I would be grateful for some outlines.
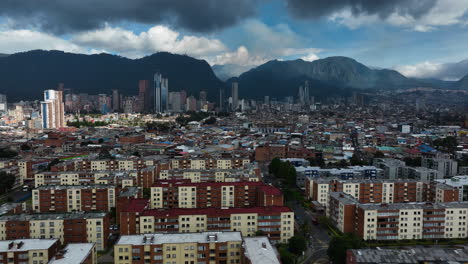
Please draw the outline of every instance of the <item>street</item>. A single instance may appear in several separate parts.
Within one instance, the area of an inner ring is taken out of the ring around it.
[[[316,225],[312,224],[312,218],[316,218],[319,216],[317,214],[305,209],[298,201],[287,203],[287,204],[294,212],[297,219],[298,224],[300,225],[305,223],[309,225],[311,229],[311,235],[309,238],[309,247],[306,251],[303,258],[300,261],[300,263],[328,263],[327,250],[330,239],[327,229],[320,225]]]
[[[327,252],[329,242],[331,238],[329,234],[327,229],[321,225],[316,225],[312,224],[312,218],[318,219],[319,214],[305,209],[300,202],[296,201],[289,201],[285,203],[294,211],[296,219],[297,224],[300,226],[305,223],[309,225],[312,234],[309,238],[309,247],[305,252],[303,257],[299,261],[299,263],[309,264],[310,263],[329,263]],[[268,173],[268,167],[264,164],[262,168],[263,176],[263,182],[271,184],[281,189],[280,181],[273,176]]]

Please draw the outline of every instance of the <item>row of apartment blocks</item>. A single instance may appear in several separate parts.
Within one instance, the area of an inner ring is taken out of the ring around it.
[[[283,196],[280,190],[273,186],[260,182],[213,182],[195,183],[188,180],[160,180],[151,187],[150,209],[161,208],[169,209],[172,208],[204,208],[213,207],[217,208],[228,207],[242,207],[265,206],[283,206]]]
[[[259,169],[255,167],[251,168],[237,169],[194,170],[190,169],[184,170],[180,169],[170,170],[159,170],[157,166],[150,166],[140,170],[120,171],[48,171],[35,174],[35,187],[46,185],[76,185],[99,184],[108,184],[125,187],[130,186],[137,186],[145,188],[150,188],[157,180],[182,180],[186,179],[195,182],[226,182],[249,181],[261,181],[261,174]]]
[[[125,187],[130,186],[141,186],[148,189],[154,181],[154,172],[150,168],[146,168],[139,171],[65,171],[67,172],[59,171],[47,171],[35,174],[35,188],[46,185],[78,185],[101,184],[106,184]]]
[[[298,158],[303,159],[316,158],[317,154],[314,149],[310,149],[302,147],[297,147],[284,144],[264,144],[255,148],[255,161],[262,162],[268,162],[275,158],[281,158],[279,159],[290,158]]]
[[[329,194],[333,192],[343,192],[350,195],[356,199],[361,203],[393,203],[416,202],[423,202],[427,201],[434,202],[443,202],[468,201],[468,187],[464,188],[468,182],[468,176],[457,176],[450,180],[442,180],[426,182],[408,179],[390,180],[350,180],[326,179],[308,179],[306,187],[306,197],[317,202],[324,207],[328,207],[329,198]]]
[[[259,264],[263,263],[274,264],[280,264],[279,254],[266,237],[244,237],[238,232],[203,232],[201,233],[167,234],[160,233],[139,235],[122,236],[114,247],[114,263],[119,264],[141,264],[145,263],[152,264],[207,264],[211,263],[228,264],[240,263],[241,264]]]
[[[120,230],[122,235],[141,234],[159,232],[181,233],[194,232],[217,231],[241,231],[243,236],[252,236],[258,231],[264,232],[272,241],[284,243],[288,241],[294,234],[294,214],[289,207],[281,206],[255,207],[241,208],[193,208],[153,209],[149,209],[149,201],[145,199],[135,199],[128,204],[127,208],[120,213]]]
[[[372,166],[349,166],[345,168],[339,168],[323,169],[319,167],[315,167],[299,165],[301,166],[295,166],[297,175],[296,178],[296,185],[301,188],[305,187],[308,178],[327,177],[331,177],[343,180],[360,179],[383,179],[383,170]],[[295,165],[299,163],[296,161],[301,159],[281,159],[284,161],[287,161]],[[304,160],[300,163],[304,162],[308,163],[309,162]]]
[[[109,217],[107,213],[95,212],[81,212],[79,213],[29,214],[11,215],[0,216],[0,240],[6,240],[27,239],[31,238],[38,239],[48,239],[55,238],[59,239],[62,244],[77,243],[95,243],[98,250],[104,250],[107,245],[107,239],[109,235]]]
[[[78,159],[71,161],[63,162],[52,167],[52,171],[70,171],[74,170],[79,171],[95,171],[108,170],[112,171],[119,170],[138,170],[150,166],[159,166],[163,169],[193,169],[200,170],[223,169],[239,169],[250,163],[250,158],[246,157],[216,158],[171,158],[164,156],[148,156],[143,158],[132,157],[124,158],[99,160],[91,159]]]
[[[97,254],[95,244],[91,243],[71,243],[62,249],[60,241],[57,239],[20,239],[18,240],[14,240],[0,241],[0,263],[11,264],[22,264],[26,263],[39,264],[93,264],[97,263]]]
[[[201,169],[181,169],[161,170],[158,176],[158,179],[163,180],[177,180],[188,179],[194,182],[224,182],[247,181],[260,181],[262,177],[260,169],[256,166],[248,166],[241,169],[213,169],[209,170]]]
[[[116,207],[117,196],[120,190],[120,188],[110,185],[96,185],[69,185],[47,186],[40,186],[32,191],[32,208],[36,213],[57,212],[90,211],[102,211],[107,212]]]
[[[105,170],[107,171],[47,171],[35,174],[34,176],[36,188],[44,185],[75,185],[98,184],[110,184],[124,187],[129,186],[140,186],[144,188],[150,188],[158,174],[158,166],[150,166],[139,170],[113,171]]]
[[[427,184],[421,181],[409,180],[344,180],[325,178],[307,178],[305,197],[318,202],[323,206],[328,207],[329,194],[333,192],[343,192],[352,196],[362,203],[390,203],[411,202],[426,201]]]
[[[373,164],[378,167],[384,170],[385,177],[389,179],[396,179],[405,177],[409,177],[421,180],[428,181],[436,179],[440,179],[457,175],[458,173],[458,165],[457,161],[445,156],[438,156],[434,157],[423,157],[421,161],[421,167],[414,167],[406,166],[405,162],[401,160],[389,158],[380,158],[374,159]]]
[[[335,192],[330,194],[330,201],[327,210],[327,214],[330,218],[332,223],[342,232],[351,232],[355,233],[364,240],[389,240],[412,239],[439,239],[464,238],[468,237],[468,202],[428,203],[430,202],[416,203],[398,203],[390,204],[382,203],[378,204],[360,203],[350,195],[340,192]]]

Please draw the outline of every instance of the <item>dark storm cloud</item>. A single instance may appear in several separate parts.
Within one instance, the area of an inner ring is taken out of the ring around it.
[[[21,27],[36,27],[46,31],[57,33],[67,33],[71,31],[76,31],[94,29],[100,27],[106,22],[120,22],[125,21],[152,24],[163,22],[197,32],[206,32],[224,28],[233,25],[242,20],[255,14],[257,2],[262,0],[0,0],[0,16],[10,18],[14,26]]]
[[[362,14],[373,15],[377,15],[382,18],[387,18],[390,14],[395,13],[402,15],[408,15],[417,18],[427,13],[435,4],[438,0],[286,0],[288,8],[293,15],[300,18],[317,18],[329,15],[334,12],[343,10],[349,8],[355,16]]]

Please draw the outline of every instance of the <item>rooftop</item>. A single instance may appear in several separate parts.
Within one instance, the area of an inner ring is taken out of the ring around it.
[[[351,250],[351,251],[356,259],[356,263],[422,263],[463,263],[468,261],[468,250],[464,249],[431,248],[414,248],[410,250],[382,249],[367,249]]]
[[[26,251],[33,250],[45,250],[49,248],[55,243],[59,240],[57,239],[19,239],[17,240],[10,240],[0,241],[0,252]]]
[[[218,216],[223,216],[233,214],[256,214],[254,213],[265,215],[276,215],[276,214],[292,212],[291,208],[284,206],[270,206],[268,207],[261,207],[239,208],[225,208],[227,209],[213,208],[178,208],[162,210],[160,209],[152,209],[146,210],[141,214],[144,216],[160,216],[164,217],[184,215],[206,215],[215,217]]]
[[[84,262],[84,261],[89,255],[93,249],[94,245],[93,243],[71,243],[66,246],[64,250],[64,255],[63,253],[62,258],[57,258],[57,256],[56,256],[50,260],[51,261],[47,264],[80,264]]]
[[[106,189],[115,188],[115,186],[114,185],[96,184],[92,184],[88,185],[43,185],[36,188],[36,189],[41,190],[55,190],[74,189]]]
[[[0,221],[24,221],[45,220],[51,220],[74,219],[87,219],[102,218],[106,216],[106,213],[102,212],[76,212],[74,213],[61,213],[63,214],[53,213],[29,214],[9,215],[1,216]]]
[[[127,235],[121,236],[116,245],[147,245],[151,244],[158,245],[170,243],[190,243],[225,242],[242,242],[242,237],[240,232],[201,232],[199,233],[176,233],[172,234],[166,233],[159,233],[139,235]]]
[[[245,237],[244,240],[245,256],[250,260],[252,264],[280,264],[279,255],[275,247],[273,247],[267,237]]]

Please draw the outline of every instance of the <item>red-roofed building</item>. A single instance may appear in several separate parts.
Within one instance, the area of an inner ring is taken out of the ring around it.
[[[188,180],[161,180],[151,186],[151,208],[163,208],[167,209],[174,208],[202,208],[213,207],[217,208],[228,207],[276,206],[283,206],[283,196],[280,190],[273,186],[260,182],[251,182],[247,181],[235,182],[209,182],[193,183]]]
[[[122,212],[120,221],[121,235],[140,234],[159,232],[180,233],[214,231],[240,231],[243,236],[253,236],[258,231],[262,231],[274,242],[286,243],[294,234],[294,213],[289,207],[279,206],[220,209],[222,208],[180,209],[181,208],[164,210],[158,209],[142,209],[144,204],[143,200],[138,200],[130,204],[126,212]]]

